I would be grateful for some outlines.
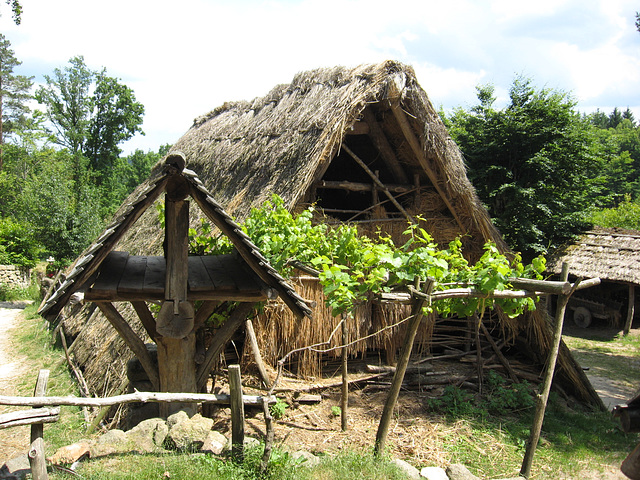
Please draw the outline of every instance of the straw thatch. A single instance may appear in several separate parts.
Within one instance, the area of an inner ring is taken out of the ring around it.
[[[409,66],[389,61],[380,64],[320,69],[298,74],[290,84],[277,86],[265,96],[251,101],[227,103],[199,118],[173,148],[186,154],[188,168],[196,173],[215,199],[231,214],[242,221],[253,206],[258,206],[275,194],[281,196],[289,210],[297,211],[315,203],[321,212],[337,221],[353,220],[364,234],[382,231],[399,241],[409,218],[421,217],[420,223],[441,245],[461,236],[467,258],[474,262],[482,253],[482,245],[491,240],[504,252],[507,248],[467,178],[462,156]],[[300,279],[297,288],[301,297],[318,302],[313,321],[294,323],[291,315],[277,305],[267,308],[255,323],[267,361],[272,362],[291,349],[326,340],[337,321],[323,305],[322,293],[314,282]],[[496,318],[498,330],[509,340],[523,339],[534,358],[542,361],[550,344],[551,334],[544,312],[534,312],[513,320],[499,313]],[[359,337],[395,323],[406,314],[406,307],[363,305],[353,321],[351,337]],[[122,240],[122,248],[133,253],[161,249],[162,236],[156,218],[150,208]],[[558,377],[570,392],[587,401],[592,401],[595,394],[567,349],[562,347]],[[402,329],[396,329],[353,348],[351,353],[361,353],[368,349],[384,349],[391,362],[401,341]],[[435,319],[430,319],[419,340],[427,351]],[[306,353],[299,361],[312,372],[320,357]],[[77,334],[87,335],[83,320],[78,316],[68,321]],[[395,202],[388,199],[381,185],[389,190]],[[195,211],[191,219],[196,226],[197,216]],[[358,164],[356,157],[368,168]],[[102,335],[96,327],[95,336]]]
[[[580,236],[576,242],[560,250],[549,259],[548,270],[554,273],[560,273],[563,261],[570,265],[570,274],[586,278],[598,276],[602,280],[640,285],[640,231],[615,228],[596,227]]]

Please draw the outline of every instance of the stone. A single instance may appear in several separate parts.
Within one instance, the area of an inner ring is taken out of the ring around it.
[[[417,468],[414,467],[407,462],[401,459],[394,459],[390,462],[393,464],[404,473],[405,473],[408,478],[414,480],[420,480],[420,473]]]
[[[91,443],[87,440],[80,440],[79,442],[59,448],[52,456],[47,458],[48,462],[56,465],[63,464],[71,464],[77,461],[84,456],[89,454]]]
[[[9,480],[18,479],[24,479],[31,472],[30,467],[30,463],[26,453],[6,461],[6,462],[0,470],[0,478]]]
[[[224,435],[219,432],[215,431],[210,431],[205,440],[201,448],[202,452],[218,455],[222,453],[225,449],[228,443],[227,439]]]
[[[297,464],[305,467],[312,468],[316,466],[320,463],[320,458],[313,454],[309,452],[302,450],[291,453],[291,458],[296,461]]]
[[[132,451],[136,451],[136,446],[134,442],[132,442],[124,431],[117,429],[109,431],[100,437],[91,447],[90,455],[94,458],[109,455],[127,453]]]
[[[189,421],[189,417],[187,413],[183,411],[179,411],[167,417],[167,422],[166,422],[169,429],[170,430],[176,425],[185,421]]]
[[[479,480],[479,478],[472,474],[464,465],[460,464],[452,464],[447,467],[446,473],[450,480]]]
[[[126,432],[128,438],[137,445],[137,451],[144,453],[152,453],[161,450],[168,433],[168,427],[165,421],[159,418],[153,418],[140,422],[137,426]]]
[[[195,451],[201,449],[213,425],[213,420],[196,413],[194,416],[189,419],[177,423],[170,427],[167,437],[167,442],[169,446],[180,451]],[[168,418],[170,418],[182,412],[178,412]]]
[[[446,472],[443,468],[439,467],[425,467],[420,470],[420,475],[428,480],[450,480]]]

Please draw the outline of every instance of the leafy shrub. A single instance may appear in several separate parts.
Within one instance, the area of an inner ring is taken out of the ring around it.
[[[0,264],[9,265],[15,265],[29,267],[34,267],[43,251],[42,245],[36,241],[32,234],[30,227],[24,223],[18,222],[8,217],[4,218],[0,218]]]

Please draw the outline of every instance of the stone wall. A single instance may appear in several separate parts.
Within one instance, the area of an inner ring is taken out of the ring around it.
[[[24,288],[28,287],[30,282],[30,269],[12,265],[0,265],[0,284],[23,287]]]

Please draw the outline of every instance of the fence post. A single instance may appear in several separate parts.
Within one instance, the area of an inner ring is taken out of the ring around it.
[[[240,365],[229,365],[228,369],[230,392],[230,401],[232,421],[232,453],[235,458],[242,459],[244,446],[244,408],[240,369]]]
[[[43,423],[31,425],[31,444],[28,454],[33,480],[48,480],[48,477],[44,452],[43,427]],[[41,369],[39,372],[34,392],[34,397],[45,396],[50,370]]]

